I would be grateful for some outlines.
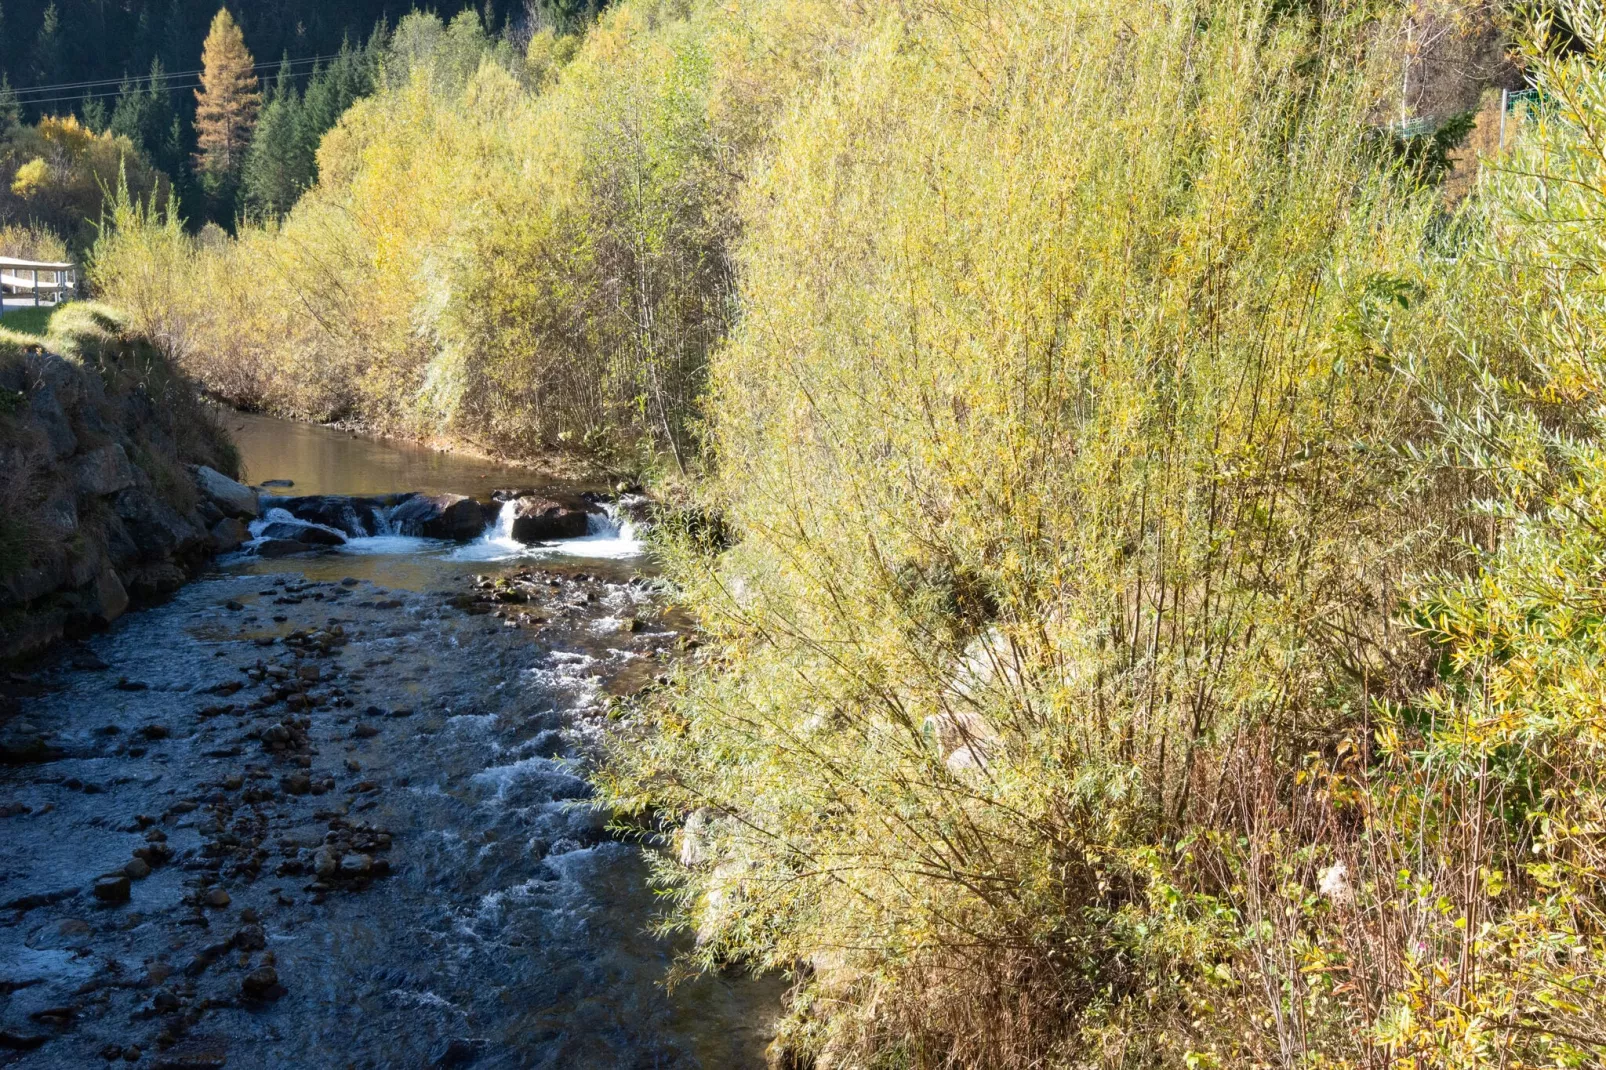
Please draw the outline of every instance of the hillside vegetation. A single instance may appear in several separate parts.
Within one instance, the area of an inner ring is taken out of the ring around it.
[[[1421,153],[1383,133],[1408,11],[1390,4],[1263,4],[1247,0],[935,0],[893,7],[821,0],[642,3],[614,8],[581,40],[538,34],[520,55],[468,17],[404,21],[377,83],[321,143],[316,184],[283,221],[205,243],[127,196],[96,252],[95,284],[211,389],[239,404],[471,440],[510,454],[581,444],[695,497],[699,521],[660,539],[668,571],[714,642],[617,745],[601,781],[608,802],[658,850],[670,925],[696,933],[688,970],[743,964],[796,976],[776,1062],[824,1067],[1568,1067],[1606,1059],[1606,816],[1600,435],[1606,21],[1592,1],[1565,8],[1566,26],[1519,24],[1541,96],[1508,150],[1452,208]]]

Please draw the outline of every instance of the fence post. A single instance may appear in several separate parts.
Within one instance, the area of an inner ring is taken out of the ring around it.
[[[1509,89],[1502,88],[1501,93],[1501,99],[1499,133],[1499,151],[1503,153],[1505,146],[1505,134],[1506,116],[1509,103]]]
[[[37,268],[31,270],[33,297],[33,303],[36,308],[40,306],[39,281],[39,273]]]

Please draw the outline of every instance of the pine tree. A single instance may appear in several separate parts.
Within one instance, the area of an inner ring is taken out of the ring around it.
[[[39,83],[47,83],[59,80],[61,43],[60,20],[56,4],[51,0],[44,12],[40,28],[33,52],[34,73]]]
[[[17,95],[6,75],[0,71],[0,141],[7,139],[21,123],[22,111]]]
[[[253,70],[254,62],[238,26],[226,8],[221,8],[214,19],[203,47],[201,89],[196,92],[197,104],[195,123],[199,150],[197,164],[200,171],[215,178],[235,175],[243,163],[261,103],[258,80]]]
[[[164,69],[160,58],[152,58],[149,79],[137,85],[128,80],[123,81],[109,125],[110,132],[128,137],[157,167],[176,178],[183,167],[184,155],[174,127],[177,122]]]
[[[302,101],[293,83],[288,56],[285,56],[274,88],[262,110],[242,173],[241,185],[247,204],[261,212],[272,215],[287,211],[310,179],[309,168],[303,163],[304,147],[301,143]]]
[[[106,103],[103,97],[92,94],[86,94],[80,109],[81,118],[85,127],[97,134],[105,132],[108,125],[108,111]]]

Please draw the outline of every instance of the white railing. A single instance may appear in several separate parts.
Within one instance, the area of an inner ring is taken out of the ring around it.
[[[75,263],[33,261],[0,256],[0,302],[6,294],[31,296],[33,305],[38,306],[44,303],[55,304],[76,294],[78,285],[77,277],[78,267]]]

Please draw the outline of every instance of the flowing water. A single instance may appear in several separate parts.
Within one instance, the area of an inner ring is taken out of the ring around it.
[[[678,622],[664,617],[629,523],[597,517],[587,538],[531,549],[512,541],[506,512],[477,541],[446,543],[382,533],[318,555],[271,559],[232,554],[164,605],[126,615],[109,631],[10,681],[21,702],[6,732],[37,731],[49,741],[51,760],[0,769],[0,1067],[123,1065],[166,1067],[758,1067],[779,1000],[778,982],[722,975],[664,988],[673,946],[650,933],[657,907],[638,848],[610,836],[588,800],[583,764],[612,730],[609,699],[654,684],[679,646]],[[528,473],[304,425],[232,416],[250,479],[293,481],[281,494],[372,494],[408,490],[473,492],[531,483]],[[132,866],[126,902],[113,875]]]

